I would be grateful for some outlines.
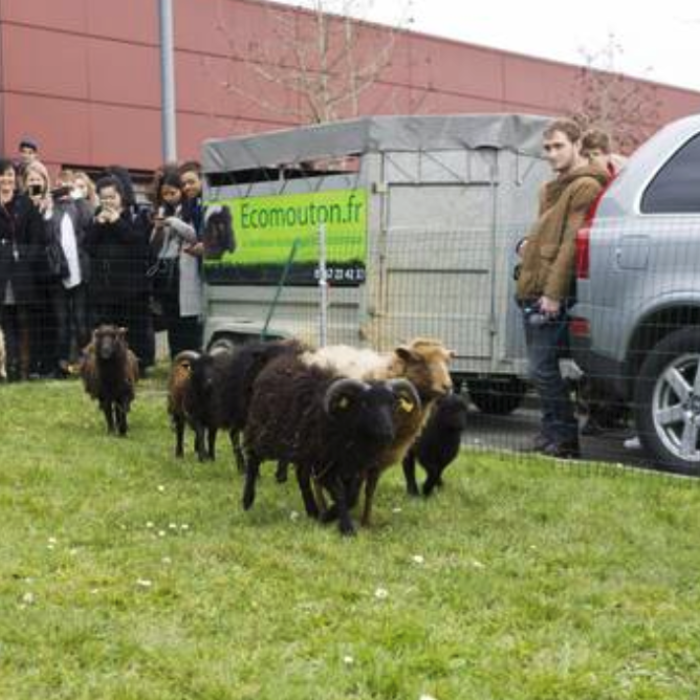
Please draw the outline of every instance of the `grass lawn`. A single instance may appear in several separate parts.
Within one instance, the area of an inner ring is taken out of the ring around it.
[[[466,453],[446,473],[446,487],[428,502],[406,498],[399,468],[379,484],[374,527],[350,541],[306,519],[295,483],[276,485],[270,465],[264,472],[255,508],[245,514],[239,504],[242,480],[234,470],[227,441],[221,440],[218,463],[199,465],[190,452],[182,463],[172,457],[173,441],[164,408],[163,381],[145,382],[134,406],[128,439],[108,438],[101,415],[75,381],[0,386],[0,700],[199,700],[418,699],[423,695],[442,700],[653,699],[697,698],[700,684],[700,482],[588,464],[568,464],[482,452]]]

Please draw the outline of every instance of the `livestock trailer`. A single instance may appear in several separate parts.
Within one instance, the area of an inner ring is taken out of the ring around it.
[[[241,137],[208,140],[203,144],[202,159],[206,201],[230,207],[234,226],[235,250],[204,263],[206,286],[206,344],[243,342],[252,337],[297,337],[307,341],[366,345],[385,351],[414,336],[438,337],[456,353],[453,368],[456,380],[467,380],[473,401],[486,410],[507,411],[516,407],[524,390],[524,346],[512,279],[515,244],[536,217],[538,188],[551,174],[541,154],[541,138],[547,117],[509,114],[369,117]]]

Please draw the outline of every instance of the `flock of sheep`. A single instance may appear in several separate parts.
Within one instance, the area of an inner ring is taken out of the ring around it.
[[[249,343],[232,350],[216,347],[208,353],[182,352],[173,361],[169,380],[168,409],[176,434],[175,456],[183,457],[186,426],[194,431],[194,447],[200,461],[215,459],[217,432],[224,429],[229,434],[238,468],[245,476],[242,504],[247,511],[254,504],[260,467],[264,461],[277,460],[277,481],[285,481],[288,466],[293,464],[307,515],[326,523],[338,519],[340,532],[348,536],[356,531],[349,512],[358,502],[364,485],[362,524],[369,525],[374,494],[381,474],[391,465],[403,462],[408,492],[416,495],[415,460],[422,464],[428,475],[422,490],[426,496],[441,483],[442,472],[458,453],[461,433],[466,423],[466,406],[453,392],[448,365],[453,354],[439,341],[419,338],[386,354],[339,345],[315,349],[294,340]],[[109,431],[127,434],[127,416],[138,377],[138,365],[126,342],[124,329],[101,325],[94,333],[80,370],[86,391],[100,403]]]

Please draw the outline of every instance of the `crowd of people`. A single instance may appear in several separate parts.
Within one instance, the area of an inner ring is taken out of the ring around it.
[[[199,163],[166,164],[156,172],[149,202],[137,202],[132,180],[125,167],[108,167],[94,183],[86,173],[62,169],[52,182],[47,168],[40,162],[37,143],[30,139],[21,140],[18,159],[0,158],[0,322],[5,338],[8,380],[15,381],[45,377],[66,378],[96,326],[104,322],[128,328],[129,343],[137,356],[143,373],[155,362],[155,330],[166,330],[171,357],[185,349],[199,350],[202,342],[202,266],[206,213],[202,203],[202,183]]]

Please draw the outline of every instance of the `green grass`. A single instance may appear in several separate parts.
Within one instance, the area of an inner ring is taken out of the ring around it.
[[[242,483],[223,440],[217,464],[198,465],[189,448],[186,460],[177,462],[158,381],[145,383],[133,408],[129,438],[108,438],[100,414],[74,381],[0,386],[0,699],[5,700],[337,699],[358,698],[519,700],[696,698],[700,677],[700,490],[696,482],[596,465],[570,464],[487,453],[466,453],[447,471],[445,489],[428,502],[406,498],[399,469],[388,475],[379,486],[374,527],[349,541],[305,518],[295,483],[278,486],[266,468],[254,510],[244,514],[239,504]]]

